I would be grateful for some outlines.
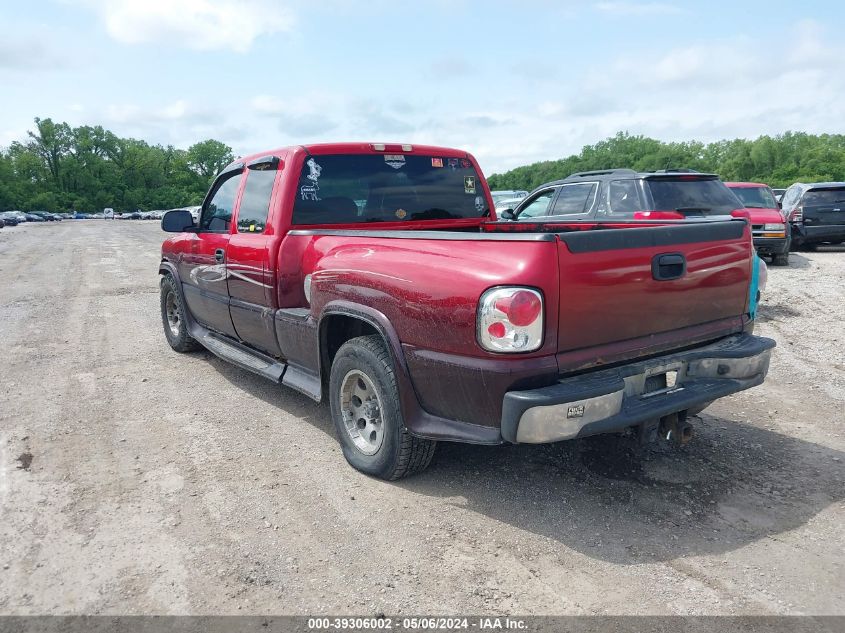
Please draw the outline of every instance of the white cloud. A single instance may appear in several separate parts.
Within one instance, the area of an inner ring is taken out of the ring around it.
[[[132,44],[148,42],[157,42],[199,50],[229,49],[238,52],[247,52],[256,38],[264,35],[288,31],[292,28],[294,20],[291,12],[277,0],[74,0],[92,9],[98,14],[110,36],[119,41]]]
[[[705,142],[728,138],[754,138],[763,134],[779,134],[789,130],[813,133],[845,133],[845,76],[835,71],[845,57],[845,48],[833,31],[809,19],[794,30],[788,47],[772,48],[759,40],[745,36],[701,41],[673,49],[627,54],[595,68],[585,66],[581,78],[566,77],[576,89],[544,90],[541,99],[532,100],[531,93],[515,88],[511,100],[499,102],[483,115],[508,124],[484,128],[480,119],[461,119],[459,126],[443,120],[433,125],[433,143],[461,145],[476,154],[487,175],[531,162],[563,158],[620,131],[651,136],[666,141],[700,140]]]
[[[599,2],[594,5],[597,10],[606,13],[621,16],[644,15],[662,15],[679,14],[683,12],[682,8],[674,4],[659,2],[639,2],[627,0],[621,0],[617,1],[609,1]]]
[[[563,158],[622,130],[667,141],[696,140],[706,141],[795,131],[845,133],[845,75],[839,72],[845,49],[834,26],[808,20],[789,28],[789,46],[773,47],[761,37],[704,34],[672,49],[648,40],[617,48],[615,56],[592,63],[542,67],[543,82],[527,73],[509,75],[505,86],[479,90],[479,82],[453,82],[447,90],[401,91],[388,85],[383,89],[362,89],[325,82],[279,82],[279,92],[239,94],[230,94],[224,102],[210,104],[186,91],[180,100],[150,96],[142,102],[119,102],[109,107],[83,101],[86,110],[70,115],[71,123],[101,124],[119,134],[184,147],[206,138],[216,138],[230,145],[238,155],[288,144],[343,140],[411,142],[459,147],[476,154],[487,175],[536,161]],[[29,113],[21,121],[7,120],[0,141],[26,137],[12,130],[30,122]],[[415,71],[424,75],[431,60],[420,60]],[[525,59],[530,70],[535,64],[528,50]],[[51,111],[40,114],[60,120],[64,117]],[[72,96],[62,107],[78,102],[80,96]]]

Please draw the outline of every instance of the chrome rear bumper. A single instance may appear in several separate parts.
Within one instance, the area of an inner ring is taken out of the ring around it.
[[[748,334],[739,334],[706,346],[662,356],[613,368],[561,379],[555,385],[533,390],[508,392],[503,399],[502,435],[505,440],[515,443],[545,443],[616,431],[677,412],[699,408],[716,399],[763,383],[768,370],[773,340]]]

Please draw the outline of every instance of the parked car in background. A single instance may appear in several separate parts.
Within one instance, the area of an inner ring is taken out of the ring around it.
[[[34,213],[25,213],[26,219],[29,222],[46,222],[45,218],[41,217],[41,216]]]
[[[786,189],[778,188],[772,188],[772,191],[774,195],[777,202],[781,204],[782,198],[783,196],[786,191]]]
[[[716,175],[683,170],[647,172],[637,172],[627,168],[574,173],[564,179],[542,185],[529,194],[512,213],[503,213],[502,218],[526,221],[539,219],[578,220],[627,218],[667,220],[727,215],[742,208],[742,204]]]
[[[30,213],[39,217],[44,221],[50,221],[48,222],[57,221],[53,214],[49,213],[45,211],[34,211]]]
[[[726,184],[738,198],[749,214],[752,227],[753,242],[758,253],[762,256],[771,256],[773,265],[788,265],[791,240],[791,231],[775,198],[773,191],[766,185],[761,183],[739,182],[727,182]]]
[[[5,221],[1,216],[0,218],[0,228],[4,228],[6,225]]]
[[[114,209],[112,208],[105,208],[103,212],[103,218],[106,219],[114,219],[115,215]]]
[[[4,219],[3,220],[6,226],[16,226],[20,223],[20,219],[17,216],[16,212],[9,211],[0,213],[0,219]]]
[[[792,244],[797,248],[813,249],[820,244],[840,244],[845,242],[845,182],[823,182],[821,183],[796,183],[789,187],[783,197],[782,209],[792,229]]]

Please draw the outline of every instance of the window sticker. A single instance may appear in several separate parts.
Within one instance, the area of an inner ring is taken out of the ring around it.
[[[404,209],[400,208],[395,212],[395,216],[400,220],[403,220],[407,215],[407,213]]]
[[[306,175],[306,178],[309,182],[300,187],[301,200],[306,200],[319,201],[319,180],[322,170],[322,168],[312,156],[305,162],[309,169],[309,174]]]
[[[460,162],[461,167],[465,169],[469,169],[471,166],[470,160],[466,159],[461,159]]]
[[[385,163],[397,170],[405,166],[405,155],[384,155]]]
[[[464,189],[466,194],[475,194],[476,192],[475,177],[464,177]]]
[[[449,160],[448,158],[448,167],[453,170],[457,169],[458,165],[458,160],[454,158],[450,158]]]
[[[431,161],[432,167],[441,168],[443,167],[443,159],[441,158],[432,158]]]
[[[483,196],[475,196],[475,209],[479,214],[483,212],[486,205],[485,204]]]

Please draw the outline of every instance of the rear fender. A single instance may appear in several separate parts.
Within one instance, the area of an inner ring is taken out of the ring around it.
[[[328,302],[321,314],[318,327],[320,346],[321,375],[328,376],[330,368],[327,364],[327,317],[333,315],[342,315],[359,319],[373,328],[381,337],[390,353],[393,364],[405,428],[413,435],[438,440],[448,440],[479,444],[498,444],[503,442],[498,428],[487,427],[445,418],[428,413],[422,407],[413,385],[399,337],[388,317],[374,308],[342,300]]]

